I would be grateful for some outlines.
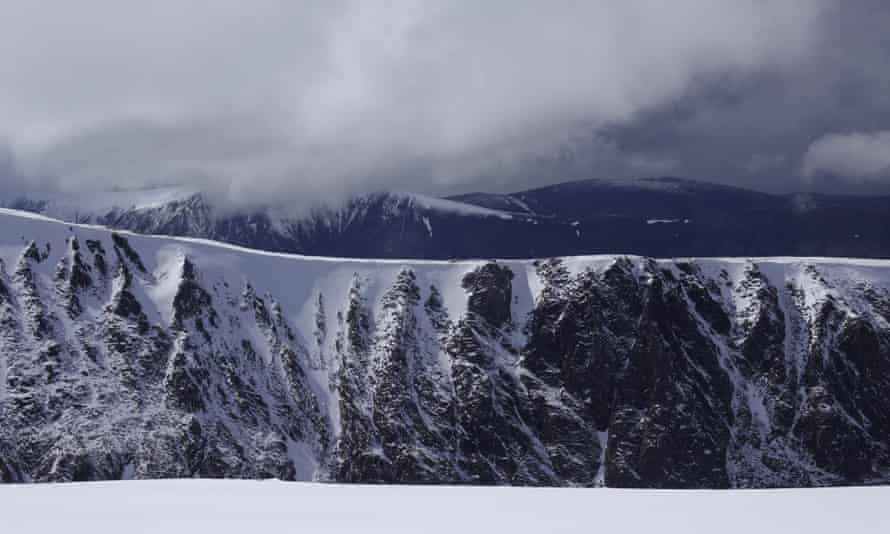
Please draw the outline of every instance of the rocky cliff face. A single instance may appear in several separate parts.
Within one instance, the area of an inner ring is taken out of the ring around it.
[[[248,252],[211,244],[127,235],[0,212],[0,480],[5,482],[177,477],[244,477],[379,483],[431,483],[696,488],[803,486],[890,483],[890,262],[842,260],[653,260],[635,257],[596,257],[507,262],[414,263],[308,259]]]

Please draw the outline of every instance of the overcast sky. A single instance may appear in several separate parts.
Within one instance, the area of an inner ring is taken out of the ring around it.
[[[233,202],[311,201],[388,188],[446,195],[474,190],[509,191],[579,178],[623,178],[670,175],[777,191],[811,190],[871,194],[890,192],[890,3],[883,0],[776,0],[468,1],[228,0],[78,1],[4,0],[0,14],[0,177],[8,188],[82,190],[193,183]]]

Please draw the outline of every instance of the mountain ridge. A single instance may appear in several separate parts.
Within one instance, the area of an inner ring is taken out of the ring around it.
[[[705,488],[809,486],[882,483],[890,479],[890,405],[890,262],[880,260],[740,259],[661,260],[616,256],[490,261],[335,260],[242,250],[227,244],[121,233],[0,211],[0,355],[0,478],[8,482],[184,477],[272,478],[345,482]]]
[[[265,209],[242,213],[220,213],[197,192],[163,202],[142,202],[130,206],[76,211],[77,202],[61,198],[61,209],[50,200],[29,199],[5,200],[4,206],[53,215],[66,220],[88,222],[144,233],[208,238],[259,249],[323,256],[385,258],[447,259],[482,257],[519,258],[614,253],[661,257],[779,256],[890,257],[890,220],[890,197],[869,198],[799,194],[782,196],[676,178],[625,181],[591,180],[559,184],[509,195],[471,194],[439,199],[407,193],[381,193],[350,198],[340,207],[313,210],[297,218],[279,210]],[[164,199],[163,190],[148,196]]]

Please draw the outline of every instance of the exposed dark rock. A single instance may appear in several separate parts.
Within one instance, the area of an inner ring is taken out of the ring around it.
[[[205,386],[207,373],[199,369],[192,370],[188,360],[188,356],[182,352],[176,352],[170,360],[164,382],[167,402],[173,407],[189,413],[197,412],[204,409],[204,392],[202,386]]]
[[[104,255],[105,251],[104,247],[101,241],[97,240],[87,239],[86,244],[89,251],[94,254],[99,254]]]
[[[35,242],[31,241],[23,253],[23,258],[30,260],[34,262],[39,263],[44,259]]]
[[[182,262],[181,278],[173,303],[174,314],[173,319],[173,326],[180,329],[184,327],[184,322],[191,319],[205,338],[209,338],[209,334],[203,325],[202,316],[206,316],[213,326],[217,325],[217,312],[212,306],[212,297],[198,282],[196,268],[190,259],[186,257]]]
[[[470,312],[477,314],[492,326],[499,327],[510,321],[511,317],[512,287],[513,272],[507,266],[500,266],[495,263],[488,263],[466,275],[462,281],[462,287],[468,292],[468,308]]]
[[[334,479],[355,482],[362,481],[376,483],[386,482],[392,478],[390,460],[384,456],[371,415],[370,387],[369,383],[371,332],[371,320],[364,294],[364,282],[357,274],[350,287],[345,318],[341,315],[340,334],[336,342],[339,369],[335,377],[342,430],[342,434],[336,445],[333,461]]]
[[[447,379],[430,349],[437,345],[436,339],[424,335],[418,325],[418,305],[421,298],[414,271],[404,269],[399,274],[393,287],[384,295],[382,316],[376,322],[386,326],[375,341],[375,357],[372,363],[374,380],[372,386],[374,406],[372,417],[385,455],[391,464],[388,482],[413,483],[434,483],[455,478],[454,451],[454,424],[450,392],[442,388],[442,381]]]
[[[127,239],[118,233],[112,233],[111,235],[116,251],[122,252],[125,257],[142,272],[146,272],[146,269],[138,253],[132,247]]]
[[[725,459],[731,421],[730,398],[732,393],[729,381],[720,366],[718,350],[700,330],[681,296],[680,289],[673,281],[661,278],[652,271],[652,277],[643,292],[643,306],[638,325],[638,337],[630,353],[627,364],[618,377],[615,409],[609,431],[606,484],[622,487],[726,487],[729,482]]]
[[[9,460],[10,456],[5,446],[0,441],[0,482],[7,483],[22,482],[22,476],[18,467]]]
[[[657,261],[637,258],[542,260],[535,264],[479,262],[466,273],[466,264],[400,268],[359,263],[344,299],[331,284],[299,289],[307,302],[294,301],[287,284],[233,277],[220,268],[205,268],[197,250],[166,272],[144,273],[121,241],[104,240],[119,251],[106,275],[79,255],[103,256],[103,241],[73,239],[54,266],[34,243],[25,247],[10,276],[0,267],[0,478],[6,482],[202,476],[325,480],[370,483],[489,484],[693,488],[806,486],[886,483],[890,467],[890,290],[872,265],[860,281],[851,276],[860,266],[771,262]],[[454,275],[463,276],[459,288],[442,286]],[[79,313],[69,313],[72,294],[80,301]],[[300,274],[300,259],[283,279]]]

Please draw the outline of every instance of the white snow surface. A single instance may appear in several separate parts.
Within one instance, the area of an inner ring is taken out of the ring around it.
[[[422,288],[434,283],[443,293],[443,298],[451,316],[459,316],[466,305],[466,295],[460,287],[460,281],[465,274],[491,259],[442,260],[358,259],[309,256],[262,251],[204,239],[143,235],[118,230],[129,239],[157,283],[146,291],[162,316],[172,302],[171,288],[164,284],[179,268],[184,255],[192,258],[205,278],[254,284],[257,294],[271,293],[289,298],[281,304],[285,311],[295,316],[304,308],[312,305],[319,289],[324,289],[326,300],[337,301],[347,293],[350,280],[356,275],[370,277],[381,290],[389,287],[401,269],[407,267],[414,269]],[[737,277],[751,263],[759,264],[775,285],[781,287],[785,280],[799,276],[806,265],[817,265],[848,280],[873,283],[880,286],[890,286],[890,259],[764,257],[760,258],[683,258],[658,260],[663,263],[693,260],[705,269],[714,273],[725,269]],[[32,239],[41,250],[48,242],[53,246],[44,267],[50,272],[65,252],[64,241],[73,234],[81,240],[90,239],[108,240],[110,230],[99,226],[69,223],[27,212],[0,208],[0,258],[9,269]],[[589,255],[563,258],[565,265],[573,275],[586,269],[601,270],[612,264],[619,255]],[[533,302],[541,290],[532,259],[524,260],[495,260],[518,273],[525,273],[529,288],[514,287],[514,292],[529,291]],[[818,300],[818,287],[809,288]]]
[[[559,489],[333,485],[263,481],[162,480],[75,484],[0,486],[0,522],[3,532],[22,534],[186,533],[209,532],[216,534],[257,532],[370,533],[449,533],[501,532],[516,534],[610,532],[677,534],[713,533],[732,534],[801,533],[811,534],[890,533],[890,517],[883,507],[890,497],[890,487],[848,488],[758,491],[663,491],[599,489]]]
[[[646,222],[647,225],[662,224],[672,224],[679,223],[688,224],[692,221],[689,219],[647,219]]]
[[[392,194],[397,197],[403,197],[409,199],[413,204],[430,211],[446,212],[464,215],[485,216],[491,216],[503,219],[513,219],[512,215],[506,212],[451,200],[433,197],[412,193],[403,193],[400,192]]]

